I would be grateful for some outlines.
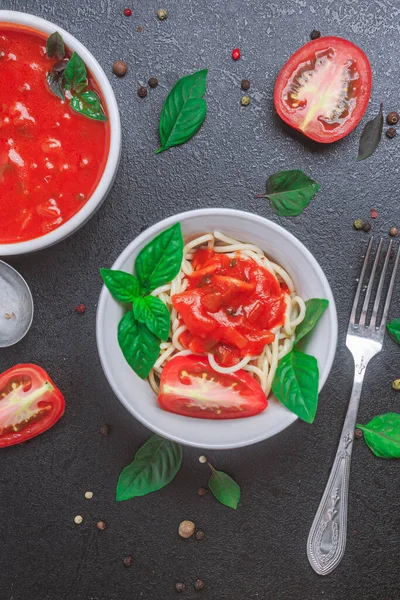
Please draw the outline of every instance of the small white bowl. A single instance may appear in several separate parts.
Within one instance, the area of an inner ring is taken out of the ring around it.
[[[126,362],[117,342],[117,326],[124,313],[123,307],[113,299],[107,289],[103,287],[100,296],[97,314],[97,345],[103,369],[114,392],[130,413],[150,429],[164,437],[191,446],[213,449],[228,449],[249,445],[270,437],[283,430],[298,418],[270,395],[268,409],[253,417],[228,420],[216,420],[198,419],[178,415],[163,411],[159,406],[155,395],[148,382],[139,378]],[[133,273],[136,256],[141,249],[160,232],[177,222],[181,223],[184,237],[192,237],[215,229],[240,240],[256,244],[264,250],[269,257],[286,269],[294,280],[296,290],[305,300],[314,297],[329,299],[329,306],[310,336],[307,345],[307,352],[315,356],[318,361],[320,372],[319,391],[323,387],[330,372],[336,351],[338,327],[335,303],[330,286],[321,268],[313,256],[297,238],[280,226],[259,216],[242,211],[227,209],[202,209],[179,214],[166,219],[147,229],[131,242],[118,258],[111,268]],[[305,429],[311,425],[304,424]]]
[[[66,238],[85,224],[100,206],[106,197],[114,181],[119,164],[121,149],[121,127],[118,106],[111,86],[105,73],[95,58],[77,39],[57,25],[36,16],[20,12],[5,10],[0,10],[0,23],[10,23],[23,25],[47,34],[57,31],[61,34],[68,48],[78,53],[96,80],[102,92],[106,105],[110,123],[110,145],[108,157],[103,174],[95,190],[80,211],[58,228],[42,236],[31,240],[9,244],[0,244],[0,256],[19,255],[43,249],[52,245]]]

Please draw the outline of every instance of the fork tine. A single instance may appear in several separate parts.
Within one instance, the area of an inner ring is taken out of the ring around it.
[[[357,308],[359,300],[365,274],[367,267],[372,245],[374,237],[371,237],[366,251],[363,265],[359,279],[359,281],[356,292],[350,317],[350,323],[355,326],[355,321]]]
[[[393,240],[390,240],[385,259],[377,291],[370,323],[370,327],[372,328],[376,326],[376,321],[383,288],[390,256],[393,244]]]
[[[400,245],[399,245],[393,270],[387,294],[381,321],[380,327],[381,331],[385,326],[390,304],[396,276],[397,271],[400,258]]]
[[[381,238],[379,242],[369,281],[360,317],[359,324],[361,326],[365,326],[368,308],[369,304],[375,277],[376,271],[379,261],[381,249],[382,248],[383,238]]]

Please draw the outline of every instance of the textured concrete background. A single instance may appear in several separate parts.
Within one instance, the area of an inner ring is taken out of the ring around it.
[[[66,395],[67,413],[53,430],[23,445],[2,450],[0,458],[0,597],[9,600],[153,600],[175,598],[174,583],[182,580],[189,585],[183,597],[197,597],[191,583],[199,576],[207,582],[201,596],[210,600],[302,600],[352,598],[395,600],[399,599],[399,464],[375,458],[361,441],[356,444],[352,468],[348,541],[345,559],[334,573],[322,579],[310,569],[305,552],[306,538],[332,463],[351,388],[352,366],[343,341],[361,255],[367,236],[352,229],[353,218],[367,217],[372,206],[380,213],[373,225],[377,234],[400,222],[398,195],[399,141],[384,139],[372,159],[356,163],[360,128],[334,146],[320,147],[296,137],[275,117],[272,101],[274,82],[281,66],[294,50],[307,41],[314,27],[326,34],[343,36],[360,45],[370,58],[375,84],[365,120],[376,114],[381,101],[386,111],[399,109],[400,11],[395,2],[372,0],[360,2],[323,0],[245,1],[165,0],[170,18],[161,24],[154,15],[163,3],[135,0],[131,19],[123,16],[123,1],[2,0],[1,6],[42,16],[69,30],[91,50],[112,80],[123,122],[123,151],[119,175],[110,196],[96,216],[72,238],[40,254],[11,261],[29,281],[35,299],[34,325],[25,340],[0,354],[0,371],[18,362],[35,362],[47,369]],[[234,207],[252,211],[281,223],[307,245],[325,270],[336,297],[340,321],[339,347],[331,376],[322,393],[317,418],[312,426],[298,422],[275,438],[246,449],[208,454],[210,459],[237,479],[242,488],[242,500],[237,513],[218,504],[211,495],[201,498],[196,495],[197,486],[206,484],[208,472],[197,460],[199,451],[185,448],[183,468],[174,482],[159,493],[117,505],[113,497],[119,472],[150,434],[125,411],[109,388],[99,364],[95,340],[95,311],[101,284],[97,268],[110,265],[137,233],[157,220],[185,209],[212,206]],[[158,116],[167,92],[180,76],[208,66],[207,119],[197,136],[187,144],[156,156]],[[321,190],[302,216],[290,219],[276,218],[265,200],[255,200],[271,172],[300,167],[321,183]],[[400,411],[400,400],[390,388],[390,381],[399,376],[400,348],[387,338],[383,354],[368,368],[359,417],[361,423],[384,411]],[[192,519],[207,532],[204,542],[178,540],[177,526],[184,517]],[[137,85],[155,74],[161,83],[144,101],[136,96]],[[111,74],[111,63],[120,57],[129,62],[129,74],[120,81]],[[240,79],[251,79],[251,106],[240,108]],[[113,430],[107,439],[98,433],[101,423],[109,423]],[[84,317],[74,313],[74,306],[82,301],[88,307]],[[121,563],[126,554],[133,554],[135,563],[129,570]],[[229,54],[238,45],[243,58],[235,64]],[[391,312],[393,317],[400,314],[400,297],[396,295]],[[99,518],[106,520],[107,529],[100,533],[94,526]],[[77,513],[85,517],[80,528],[72,522]],[[93,490],[93,501],[84,500],[84,491]]]

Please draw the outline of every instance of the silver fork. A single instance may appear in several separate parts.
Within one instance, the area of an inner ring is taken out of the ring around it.
[[[367,321],[374,281],[378,268],[384,239],[379,242],[358,324],[356,315],[373,243],[372,237],[368,245],[352,309],[347,333],[346,344],[353,356],[355,366],[354,381],[350,400],[338,448],[329,479],[309,533],[307,544],[307,556],[312,567],[319,575],[325,575],[333,571],[340,562],[344,554],[346,544],[349,478],[354,434],[365,371],[370,360],[381,351],[384,339],[385,327],[400,256],[400,245],[398,249],[380,322],[378,325],[378,316],[385,279],[393,244],[392,239],[389,244],[381,273],[369,324]]]

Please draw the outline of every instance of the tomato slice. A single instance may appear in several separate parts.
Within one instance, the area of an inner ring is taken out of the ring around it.
[[[19,364],[0,374],[0,447],[10,446],[30,439],[52,427],[57,420],[63,415],[65,404],[63,395],[48,375],[41,367],[31,364]]]
[[[275,107],[280,117],[291,126],[317,142],[330,143],[342,138],[355,128],[361,119],[368,105],[372,83],[372,74],[370,64],[364,52],[351,42],[337,37],[322,37],[306,44],[293,54],[280,72],[275,86],[274,97]]]
[[[207,358],[191,355],[174,358],[167,362],[162,371],[158,401],[163,410],[190,417],[210,419],[229,419],[253,416],[264,410],[268,406],[267,398],[261,387],[251,375],[243,370],[230,374],[223,374],[215,372],[209,364]]]

